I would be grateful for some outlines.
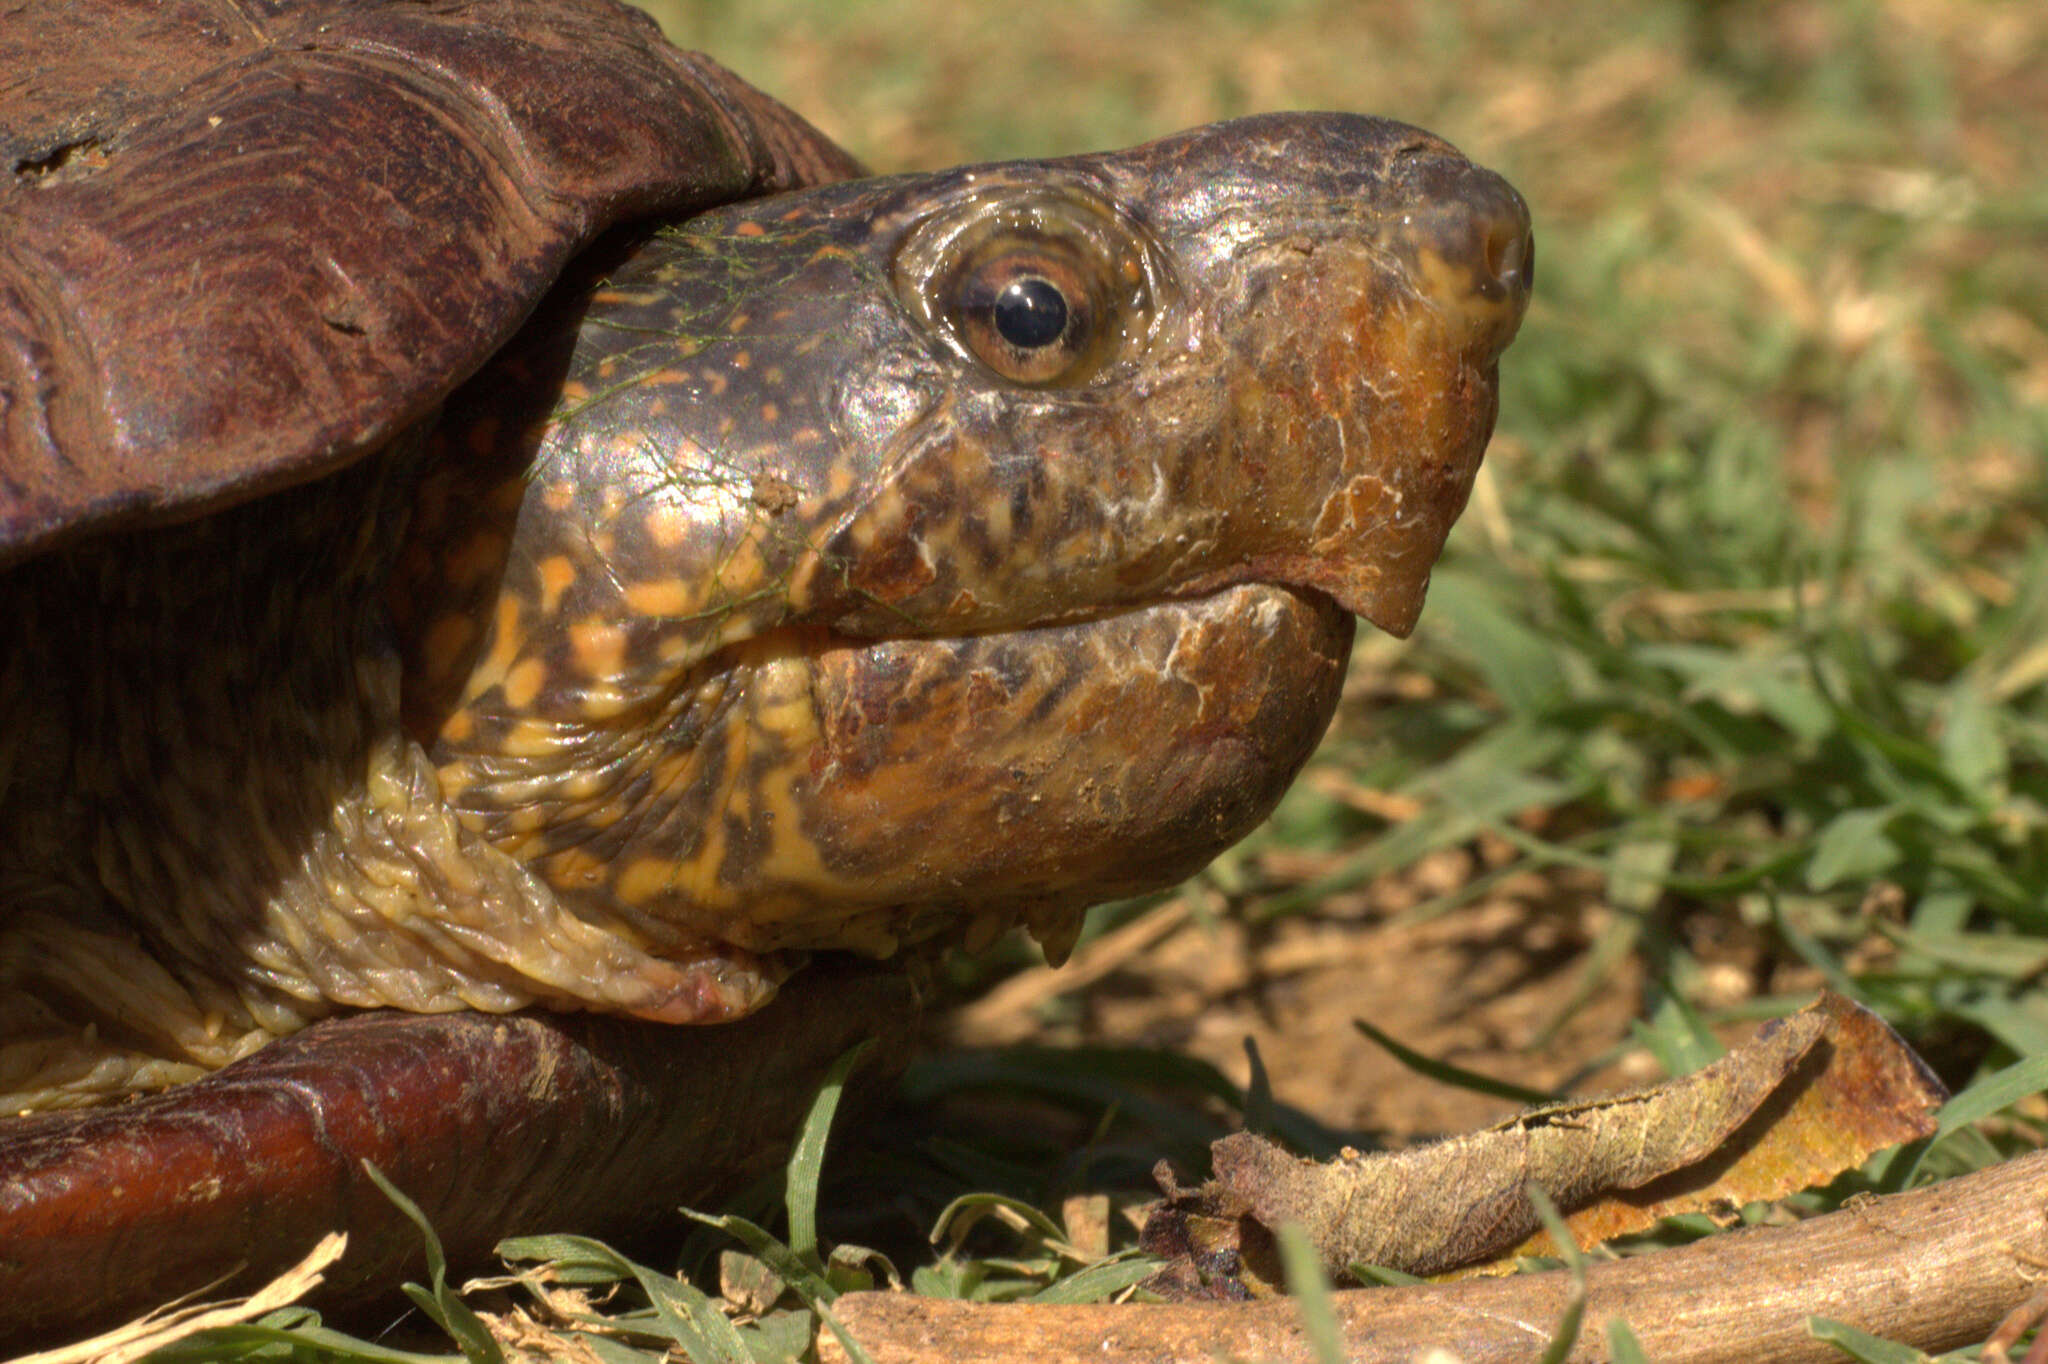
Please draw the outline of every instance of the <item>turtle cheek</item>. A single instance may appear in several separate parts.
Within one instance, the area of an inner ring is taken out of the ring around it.
[[[823,651],[813,661],[814,739],[791,791],[810,849],[841,887],[832,897],[852,941],[886,921],[892,939],[959,933],[975,944],[1020,919],[1059,956],[1089,904],[1170,884],[1197,869],[1266,816],[1319,741],[1335,705],[1351,638],[1351,620],[1320,596],[1249,586],[1088,622],[1002,634],[845,644]],[[833,933],[820,922],[809,931],[826,946]]]

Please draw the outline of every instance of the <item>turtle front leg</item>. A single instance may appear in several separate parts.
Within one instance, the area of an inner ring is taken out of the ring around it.
[[[453,1262],[480,1261],[504,1235],[547,1230],[617,1235],[671,1216],[678,1205],[712,1203],[778,1163],[825,1069],[868,1036],[882,1043],[864,1073],[890,1074],[907,1058],[917,1018],[913,987],[900,970],[824,965],[764,1011],[724,1029],[681,1029],[585,1014],[413,1015],[379,1011],[325,1020],[205,1079],[118,1108],[0,1118],[0,1354],[103,1328],[232,1274],[238,1286],[261,1281],[295,1262],[324,1230],[348,1232],[349,1254],[329,1273],[324,1300],[344,1304],[421,1269],[420,1237],[361,1170],[371,1160],[426,1211]]]

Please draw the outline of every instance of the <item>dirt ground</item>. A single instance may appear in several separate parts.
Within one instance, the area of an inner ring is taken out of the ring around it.
[[[1240,1087],[1252,1081],[1245,1040],[1252,1041],[1270,1077],[1275,1099],[1338,1129],[1373,1134],[1390,1145],[1493,1121],[1514,1105],[1418,1076],[1352,1025],[1360,1018],[1435,1059],[1535,1089],[1602,1088],[1653,1078],[1646,1054],[1625,1048],[1629,1024],[1640,1008],[1641,965],[1631,958],[1612,965],[1577,1009],[1570,1007],[1587,978],[1587,951],[1608,911],[1579,876],[1517,875],[1474,903],[1422,922],[1403,917],[1413,904],[1456,888],[1480,863],[1472,852],[1447,851],[1359,893],[1332,898],[1314,912],[1259,925],[1196,913],[1194,890],[1088,945],[1063,969],[1040,968],[1017,975],[945,1021],[945,1037],[955,1045],[1084,1044],[1163,1047],[1208,1061]],[[1072,1006],[1050,1023],[1044,1007],[1058,999]]]

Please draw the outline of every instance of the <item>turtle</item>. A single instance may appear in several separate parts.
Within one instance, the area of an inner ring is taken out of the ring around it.
[[[0,1335],[58,1332],[294,1257],[330,1225],[352,1232],[338,1287],[386,1280],[417,1244],[361,1167],[369,1159],[418,1200],[457,1257],[522,1228],[604,1229],[761,1171],[831,1058],[869,1035],[900,1055],[914,1036],[917,964],[1023,926],[1061,959],[1089,905],[1177,882],[1260,822],[1297,774],[1333,716],[1357,618],[1405,636],[1494,427],[1500,355],[1519,327],[1534,271],[1529,212],[1515,189],[1428,132],[1362,114],[1258,114],[1119,151],[877,178],[796,115],[611,1],[193,0],[176,20],[88,0],[36,34],[0,117],[0,779],[0,1092]]]

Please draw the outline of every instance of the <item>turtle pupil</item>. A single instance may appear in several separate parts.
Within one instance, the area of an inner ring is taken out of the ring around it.
[[[1057,341],[1065,332],[1069,314],[1066,302],[1060,290],[1050,282],[1040,277],[1026,277],[1009,284],[994,301],[993,318],[996,330],[1005,342],[1020,349],[1037,349]]]

